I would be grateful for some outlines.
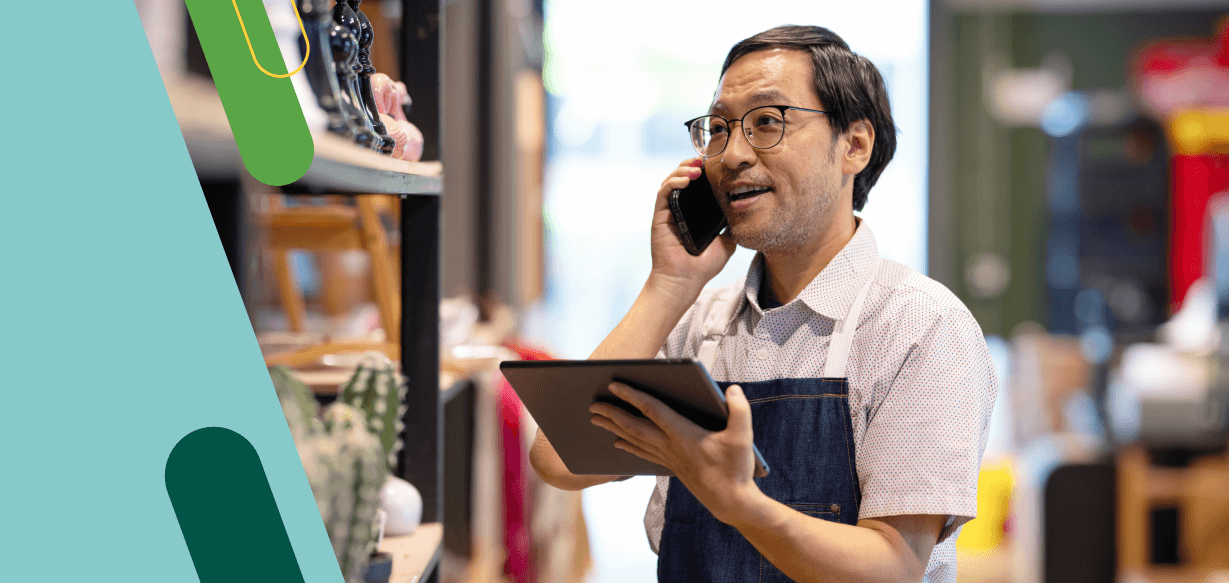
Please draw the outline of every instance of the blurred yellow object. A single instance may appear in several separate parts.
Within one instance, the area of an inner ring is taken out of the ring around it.
[[[998,548],[1002,541],[1005,523],[1008,517],[1011,495],[1014,483],[1014,475],[1010,461],[1000,461],[983,465],[979,475],[977,498],[977,518],[964,525],[956,544],[958,549],[965,551],[990,551]]]
[[[1169,124],[1170,136],[1174,152],[1181,155],[1198,155],[1216,152],[1229,153],[1229,109],[1196,109],[1177,113],[1171,119]]]

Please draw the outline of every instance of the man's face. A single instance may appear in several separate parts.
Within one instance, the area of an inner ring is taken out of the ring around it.
[[[813,87],[813,67],[808,53],[794,50],[775,49],[750,53],[735,61],[721,79],[711,112],[734,121],[725,150],[719,155],[705,160],[705,170],[719,202],[729,219],[734,240],[744,247],[769,253],[795,251],[807,243],[825,223],[824,219],[841,193],[842,175],[832,131],[824,114],[791,110],[785,111],[785,136],[776,146],[761,150],[751,146],[737,121],[750,110],[763,105],[785,105],[824,111]],[[756,190],[739,194],[748,187]]]

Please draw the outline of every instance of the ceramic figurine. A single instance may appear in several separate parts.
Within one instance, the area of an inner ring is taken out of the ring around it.
[[[380,113],[379,116],[387,131],[388,136],[394,141],[394,148],[390,155],[395,158],[400,158],[404,150],[404,144],[408,141],[409,136],[401,125],[399,121],[384,113]]]
[[[373,94],[377,110],[379,113],[392,115],[392,109],[397,98],[397,89],[394,81],[386,74],[377,72],[370,77],[373,90]]]
[[[382,72],[371,75],[374,99],[378,112],[390,135],[396,143],[392,156],[401,159],[415,161],[420,160],[423,149],[423,138],[421,132],[407,120],[405,113],[405,104],[410,102],[404,83],[394,81]]]
[[[397,114],[398,119],[404,121],[408,121],[407,117],[411,111],[411,99],[408,94],[408,90],[403,82],[398,81],[396,84],[397,85],[398,93],[400,99]]]
[[[337,62],[338,79],[343,95],[349,103],[348,109],[352,115],[356,117],[356,123],[363,127],[370,135],[370,148],[380,151],[384,144],[382,137],[375,131],[374,124],[369,116],[362,98],[359,80],[359,73],[362,69],[359,59],[360,46],[358,42],[361,29],[357,16],[345,0],[341,0],[335,4],[331,12],[334,24],[339,36],[344,36],[347,45],[344,63]]]
[[[360,9],[361,0],[347,0],[358,22],[359,63],[360,67],[357,71],[360,93],[367,114],[372,123],[374,131],[381,136],[382,142],[379,150],[384,153],[391,153],[395,146],[394,139],[389,136],[386,128],[379,117],[372,90],[371,75],[377,71],[371,64],[370,56],[371,48],[374,41],[374,29],[369,19]]]
[[[406,139],[400,150],[398,157],[403,160],[414,161],[420,160],[423,152],[424,144],[424,139],[420,130],[414,125],[407,121],[397,121],[405,133]]]
[[[366,148],[377,149],[380,144],[379,136],[371,126],[358,96],[355,71],[357,64],[358,47],[357,40],[348,28],[336,22],[336,6],[333,12],[334,19],[328,30],[336,78],[340,91],[339,107],[354,128],[354,142]]]
[[[306,98],[295,86],[306,118],[313,102],[326,116],[324,126],[328,131],[354,139],[358,136],[359,130],[342,111],[340,104],[340,91],[335,74],[328,30],[332,26],[331,15],[325,7],[326,0],[298,0],[297,4],[299,12],[302,17],[310,54],[303,74],[310,88],[315,100]],[[304,44],[300,42],[297,46],[301,52]],[[296,75],[293,79],[298,83],[301,76]],[[309,127],[315,127],[309,118]]]

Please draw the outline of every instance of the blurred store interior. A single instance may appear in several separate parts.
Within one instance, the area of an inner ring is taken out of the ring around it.
[[[923,272],[953,290],[978,319],[998,366],[1001,387],[978,488],[978,517],[958,534],[960,582],[1229,581],[1229,379],[1222,374],[1229,350],[1220,340],[1229,320],[1229,2],[1208,0],[867,0],[851,3],[636,0],[614,4],[567,0],[348,0],[367,17],[369,71],[353,80],[359,102],[366,82],[374,99],[367,120],[385,123],[389,152],[359,146],[361,127],[338,128],[316,79],[330,80],[345,106],[353,104],[332,68],[292,77],[317,147],[313,168],[301,181],[278,188],[259,183],[244,171],[185,4],[168,0],[135,1],[267,364],[284,365],[325,405],[341,400],[364,352],[382,353],[407,379],[404,445],[391,471],[414,485],[422,498],[418,537],[421,581],[606,582],[655,580],[657,564],[640,520],[655,480],[644,476],[571,494],[543,485],[526,463],[535,425],[497,371],[505,359],[586,358],[625,313],[648,276],[650,207],[663,176],[694,153],[681,123],[706,111],[730,45],[779,24],[819,24],[835,31],[884,73],[899,134],[897,152],[860,214],[874,225],[882,255]],[[294,6],[326,44],[334,1],[264,1],[288,71],[304,58]],[[712,285],[743,277],[753,253],[741,248]]]

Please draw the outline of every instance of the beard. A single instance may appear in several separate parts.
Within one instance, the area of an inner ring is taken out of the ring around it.
[[[812,176],[801,185],[801,192],[787,198],[774,189],[770,196],[776,197],[774,207],[767,212],[771,215],[752,226],[745,220],[739,220],[739,213],[730,212],[730,233],[736,243],[746,248],[769,254],[793,252],[805,246],[807,242],[815,236],[815,230],[821,228],[839,194],[839,184],[819,176]],[[835,160],[835,141],[828,155],[827,163],[830,168]],[[799,196],[806,192],[812,196]]]

